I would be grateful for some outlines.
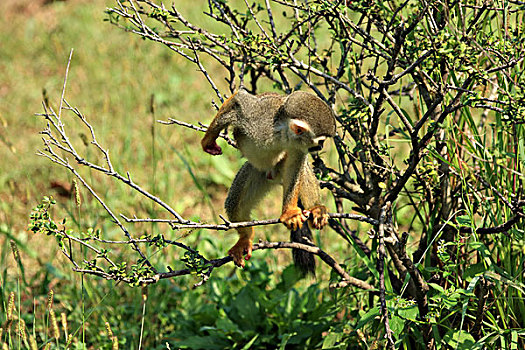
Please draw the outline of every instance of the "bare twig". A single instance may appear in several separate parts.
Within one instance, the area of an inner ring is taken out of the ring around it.
[[[198,131],[202,132],[206,132],[207,128],[206,126],[199,126],[188,123],[172,118],[168,118],[168,121],[164,121],[158,120],[159,123],[166,125],[170,125],[174,124],[182,126]],[[222,132],[219,136],[219,137],[224,139],[229,145],[235,148],[237,148],[236,142],[232,139],[226,134]]]
[[[214,91],[221,102],[222,104],[224,101],[224,99],[218,88],[211,77],[208,73],[204,66],[202,64],[200,60],[199,55],[197,51],[194,43],[190,40],[188,40],[190,44],[190,46],[193,51],[194,55],[195,63],[198,67],[200,72],[204,75],[206,79]]]
[[[63,86],[61,96],[59,105],[58,118],[60,120],[61,113],[63,104],[66,87],[69,71],[71,61],[73,53],[73,49],[71,49],[67,64],[65,73]]]
[[[51,138],[50,142],[46,142],[47,147],[46,150],[49,154],[52,147],[56,147],[73,156],[76,162],[80,164],[101,172],[114,178],[126,184],[143,195],[155,202],[165,209],[178,220],[182,223],[186,221],[172,208],[166,203],[156,196],[148,192],[132,181],[130,174],[128,172],[125,177],[119,173],[114,169],[110,159],[109,152],[100,145],[96,139],[93,127],[89,123],[85,117],[75,108],[71,108],[66,102],[67,106],[82,122],[90,131],[92,138],[91,142],[103,155],[107,165],[107,168],[91,162],[87,160],[78,153],[75,148],[69,140],[68,136],[63,127],[62,121],[54,111],[47,112],[39,115],[43,116],[49,123],[54,126],[60,137],[58,138],[54,137],[50,128],[41,132]],[[57,164],[70,164],[64,159]],[[38,155],[44,155],[42,151]]]
[[[379,242],[378,255],[378,269],[380,281],[380,287],[379,291],[380,295],[380,303],[382,319],[385,326],[385,336],[387,340],[388,348],[393,349],[395,344],[392,335],[392,331],[389,325],[389,316],[388,309],[386,303],[386,292],[385,285],[384,266],[384,262],[386,257],[385,242],[385,225],[387,218],[387,213],[389,213],[391,204],[387,202],[381,209],[379,219],[378,238]]]

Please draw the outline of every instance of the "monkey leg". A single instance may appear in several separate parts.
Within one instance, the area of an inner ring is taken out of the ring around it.
[[[225,207],[228,217],[232,222],[249,221],[251,211],[270,189],[278,183],[270,181],[267,177],[268,171],[260,171],[247,161],[241,168],[237,174],[231,186],[225,203]],[[244,260],[248,260],[251,256],[252,252],[252,242],[254,235],[254,231],[253,227],[237,228],[239,236],[237,243],[227,252],[233,259],[236,266],[243,268],[245,264]]]

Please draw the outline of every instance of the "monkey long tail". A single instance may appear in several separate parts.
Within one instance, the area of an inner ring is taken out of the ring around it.
[[[309,274],[315,277],[315,266],[316,266],[314,254],[298,249],[292,249],[292,254],[294,263],[296,267],[299,272],[303,277]],[[308,222],[305,222],[300,229],[290,231],[290,238],[291,242],[295,242],[304,244],[311,245],[313,241],[313,238],[311,230],[309,227]]]

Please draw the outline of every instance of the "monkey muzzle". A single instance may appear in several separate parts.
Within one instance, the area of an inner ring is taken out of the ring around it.
[[[319,138],[318,140],[314,140],[316,141],[316,145],[307,149],[311,153],[317,152],[321,150],[322,150],[325,139],[326,138]]]

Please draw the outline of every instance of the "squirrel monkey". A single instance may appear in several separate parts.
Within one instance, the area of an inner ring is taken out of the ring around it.
[[[230,220],[234,222],[250,220],[250,212],[270,189],[281,183],[283,187],[283,204],[280,220],[289,230],[299,230],[308,218],[313,227],[321,229],[328,223],[327,208],[319,202],[319,185],[307,158],[308,153],[321,150],[325,139],[335,136],[336,128],[335,117],[330,107],[318,97],[310,93],[298,91],[286,96],[273,93],[253,95],[241,89],[223,103],[200,143],[204,151],[213,155],[221,155],[222,151],[215,141],[223,129],[232,126],[234,138],[242,154],[248,160],[238,172],[232,184],[225,202],[225,209]],[[239,236],[238,242],[227,252],[238,267],[244,267],[243,256],[247,260],[251,257],[254,232],[253,227],[237,228]],[[307,210],[301,210],[298,206],[299,199]]]

